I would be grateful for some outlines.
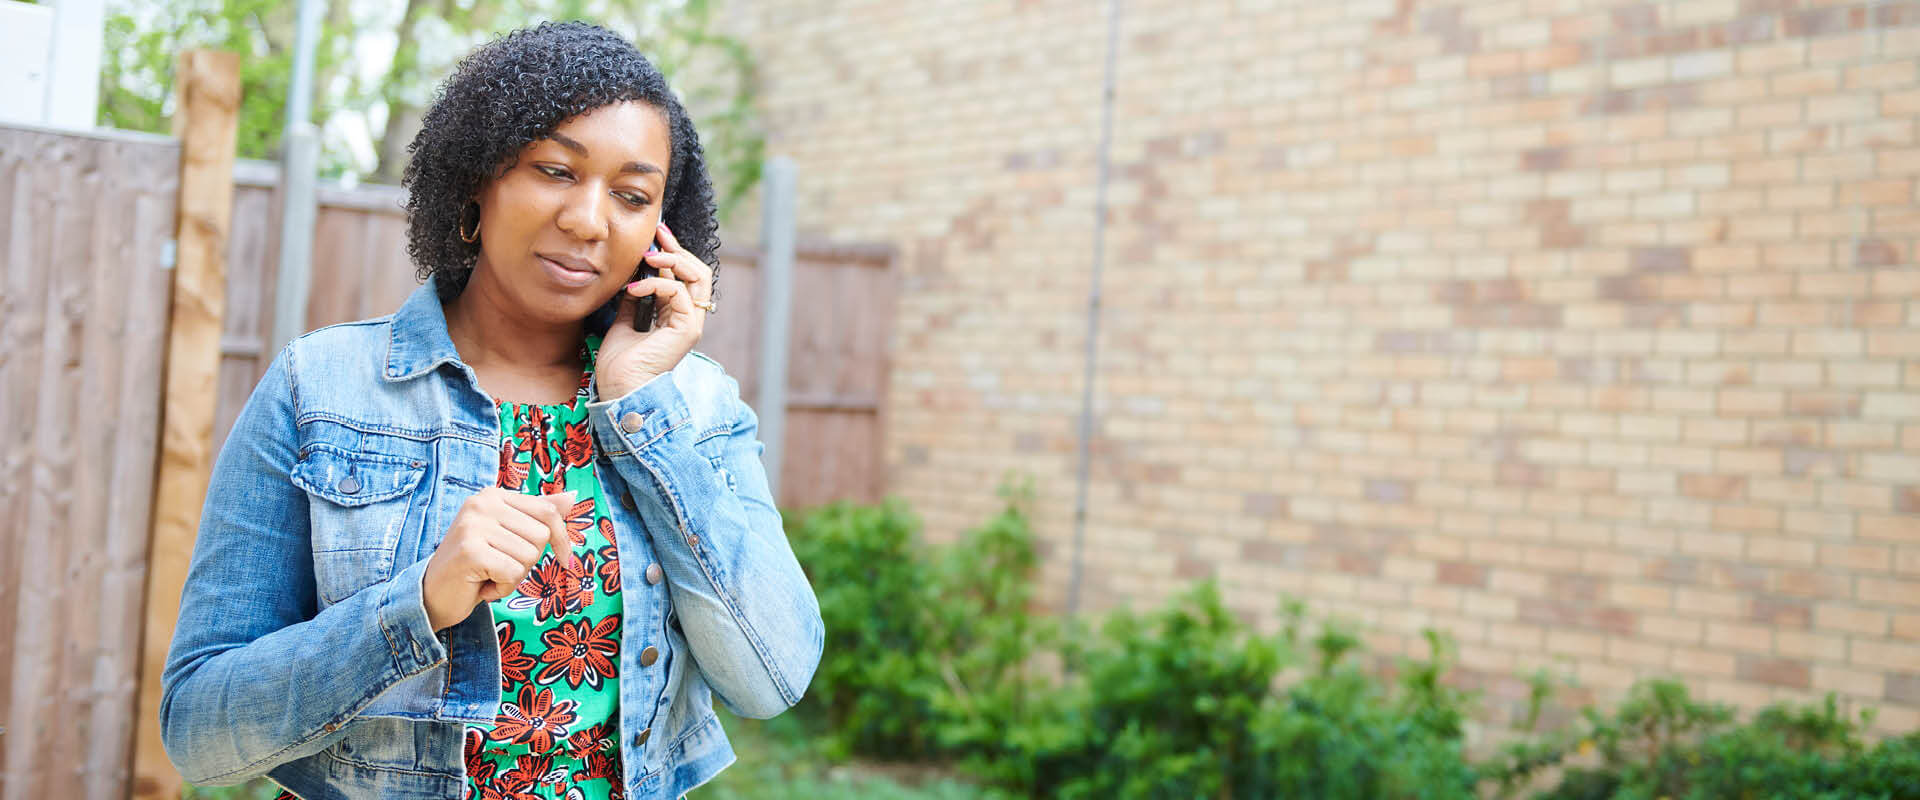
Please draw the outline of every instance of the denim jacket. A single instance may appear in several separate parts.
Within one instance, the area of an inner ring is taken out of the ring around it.
[[[464,724],[493,724],[500,700],[499,649],[488,604],[440,633],[431,629],[421,596],[425,565],[467,497],[496,483],[501,436],[496,409],[448,337],[441,299],[428,282],[393,315],[323,328],[295,339],[275,357],[236,420],[215,463],[163,678],[160,718],[166,751],[186,779],[196,784],[233,784],[265,774],[303,799],[459,798],[465,789]],[[710,691],[737,714],[764,719],[798,702],[818,663],[824,635],[817,601],[787,542],[761,466],[756,417],[717,362],[692,353],[677,367],[620,398],[602,398],[591,385],[589,416],[601,485],[614,523],[623,600],[617,712],[627,798],[677,798],[731,764],[734,756],[712,708]],[[662,565],[665,580],[651,585],[644,576],[649,563]],[[643,667],[638,654],[651,645],[660,657]]]

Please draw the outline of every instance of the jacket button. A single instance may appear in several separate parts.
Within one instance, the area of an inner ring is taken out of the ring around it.
[[[700,537],[696,534],[688,534],[687,540],[690,547],[696,547],[699,545]]]
[[[649,584],[658,585],[663,579],[663,571],[661,567],[658,563],[648,564],[645,573],[645,577]]]
[[[361,489],[360,481],[354,475],[347,475],[340,480],[336,486],[337,490],[344,494],[350,495],[355,494]]]
[[[630,510],[636,509],[636,504],[632,496],[631,492],[623,492],[620,499],[623,506]]]
[[[650,736],[650,727],[636,734],[633,739],[633,744],[637,747],[645,744]]]
[[[658,660],[659,652],[655,646],[648,646],[642,652],[640,656],[640,662],[643,667],[647,667],[652,665]]]
[[[639,432],[642,426],[642,416],[637,412],[628,412],[621,417],[620,424],[622,430],[626,433],[631,434]]]

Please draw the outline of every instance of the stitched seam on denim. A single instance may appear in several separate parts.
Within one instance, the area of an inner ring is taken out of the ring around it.
[[[387,610],[392,602],[391,575],[386,581],[388,583],[375,610],[376,619],[382,633],[388,644],[390,654],[397,669],[400,665],[400,653],[387,619]]]
[[[411,429],[375,423],[368,423],[331,412],[318,410],[299,414],[296,418],[295,425],[304,425],[317,421],[331,422],[361,433],[388,435],[420,442],[431,443],[440,438],[458,438],[486,444],[485,438],[477,434],[468,434],[466,430],[452,425],[443,430],[421,429]]]
[[[594,437],[597,451],[602,455],[609,457],[626,454],[632,451],[625,448],[626,443],[624,437],[616,433],[604,433],[609,430],[618,430],[617,422],[612,418],[612,404],[589,413],[589,425]],[[600,425],[592,425],[595,418],[605,421]],[[608,447],[609,441],[622,446],[618,448]]]
[[[715,576],[711,568],[701,556],[697,548],[688,542],[689,551],[707,579],[728,609],[742,633],[761,660],[762,664],[774,686],[789,707],[799,700],[787,685],[785,678],[775,666],[764,643],[755,630],[745,619],[736,600]],[[679,499],[669,484],[647,459],[637,458],[661,487],[671,506],[684,538],[690,534],[690,524]]]
[[[319,485],[307,477],[299,468],[300,462],[290,471],[289,478],[295,486],[341,507],[357,508],[398,498],[411,493],[419,483],[425,472],[424,467],[411,466],[415,460],[374,454],[348,454],[331,445],[315,444],[301,449],[305,452],[321,452],[345,460],[398,468],[394,474],[411,474],[411,478],[393,486],[364,494],[346,495],[331,487]]]
[[[288,386],[290,400],[295,420],[293,424],[295,431],[294,441],[298,442],[298,420],[300,413],[300,404],[297,377],[297,350],[291,341],[282,348],[286,358],[285,376]]]
[[[371,770],[415,776],[453,779],[455,777],[442,772],[408,769],[376,764],[351,758],[335,753],[329,752],[327,757],[340,763]]]
[[[464,479],[454,475],[445,475],[441,479],[447,483],[464,488],[479,490],[483,490],[490,487],[482,484]]]
[[[350,598],[355,594],[366,589],[375,584],[369,584],[355,588],[343,595],[337,597],[332,595],[324,589],[317,589],[316,592],[329,606],[337,605],[345,601]],[[316,586],[319,582],[318,575],[316,575]]]
[[[601,434],[596,433],[596,443],[601,454],[610,458],[615,456],[630,455],[633,451],[629,448],[623,447],[626,444],[625,439],[617,435],[611,435],[604,437],[623,446],[617,449],[605,446],[605,442],[597,441],[601,438]]]
[[[633,449],[636,453],[641,450],[647,449],[665,437],[685,426],[691,421],[691,417],[687,417],[674,422],[667,428],[658,433],[641,445]]]
[[[423,468],[416,465],[421,459],[378,453],[356,451],[326,442],[312,442],[301,448],[300,453],[304,455],[319,452],[337,456],[343,459],[388,465],[417,470]]]
[[[718,722],[717,716],[710,714],[704,721],[677,737],[668,749],[668,755],[671,757],[676,755],[675,750],[680,751],[679,755],[684,755],[684,749],[686,741],[694,736],[703,732]]]
[[[350,496],[340,493],[335,489],[315,484],[310,478],[297,474],[290,476],[290,482],[306,492],[326,500],[332,504],[344,508],[363,508],[367,506],[399,499],[408,495],[420,482],[417,474],[413,480],[403,485],[379,494],[365,493]]]

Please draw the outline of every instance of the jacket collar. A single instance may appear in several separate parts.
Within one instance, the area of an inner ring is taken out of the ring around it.
[[[427,373],[445,363],[461,364],[458,353],[448,334],[443,305],[435,286],[435,281],[430,280],[415,289],[391,319],[389,347],[383,377],[389,381],[401,381]]]
[[[391,318],[389,346],[383,378],[391,382],[407,380],[427,373],[446,363],[465,366],[448,334],[443,303],[436,288],[436,281],[430,279],[414,290]],[[585,319],[587,332],[604,334],[612,322],[614,306],[611,302]]]

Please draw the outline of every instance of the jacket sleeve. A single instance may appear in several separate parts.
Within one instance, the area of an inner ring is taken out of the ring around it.
[[[447,653],[428,622],[421,595],[424,559],[318,613],[306,494],[290,480],[298,446],[292,345],[276,357],[245,405],[215,462],[163,674],[160,722],[165,749],[182,776],[195,784],[234,784],[328,747],[355,715],[392,686],[443,661]]]
[[[754,718],[772,717],[799,701],[819,662],[825,632],[816,597],[790,548],[761,463],[756,414],[739,398],[738,383],[700,355],[687,356],[698,375],[679,369],[665,373],[618,399],[596,401],[588,407],[596,442],[630,489],[666,575],[672,603],[697,666],[721,701],[737,715]],[[696,431],[680,381],[684,378],[719,387],[694,394],[694,401],[720,404],[720,430]]]

